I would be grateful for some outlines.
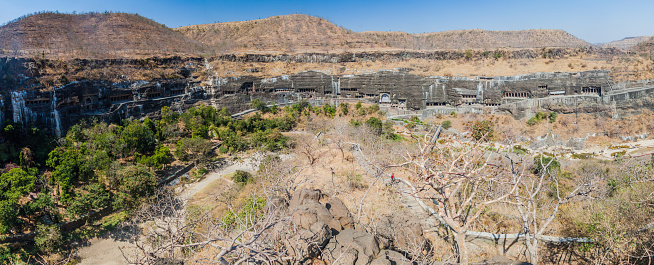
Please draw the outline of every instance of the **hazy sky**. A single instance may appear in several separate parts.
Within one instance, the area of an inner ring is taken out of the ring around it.
[[[630,36],[654,35],[654,0],[637,1],[631,0],[614,1],[604,0],[581,0],[527,1],[509,0],[496,1],[468,0],[421,0],[417,1],[405,0],[367,0],[363,1],[347,0],[248,1],[174,0],[0,0],[0,23],[4,23],[26,14],[42,10],[66,12],[107,11],[119,11],[139,14],[171,27],[208,23],[257,19],[272,16],[299,13],[323,17],[338,25],[357,31],[401,31],[417,33],[464,29],[507,30],[538,29],[562,29],[580,38],[592,43],[608,42]]]

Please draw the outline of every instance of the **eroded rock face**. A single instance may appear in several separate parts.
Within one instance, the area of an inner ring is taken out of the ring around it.
[[[316,257],[321,253],[321,251],[329,241],[332,236],[330,228],[324,223],[320,222],[316,222],[308,229],[303,229],[299,231],[293,236],[283,243],[287,249],[287,254],[297,257],[302,257],[301,259]]]
[[[324,196],[320,190],[303,189],[295,192],[288,204],[282,197],[274,197],[270,199],[268,205],[273,205],[268,210],[277,210],[288,208],[289,221],[275,225],[271,230],[272,238],[277,242],[283,242],[282,247],[286,250],[286,254],[301,262],[306,262],[312,259],[318,259],[327,261],[331,264],[365,265],[372,264],[384,265],[391,264],[411,264],[410,260],[402,253],[389,249],[395,247],[413,247],[416,240],[423,242],[422,228],[419,221],[416,217],[408,215],[386,216],[381,219],[374,234],[361,230],[355,230],[355,223],[351,213],[340,199],[332,197],[324,204],[320,202]]]
[[[293,219],[293,223],[305,229],[310,228],[314,223],[321,222],[327,224],[330,228],[336,232],[342,231],[341,223],[336,219],[331,214],[327,208],[321,204],[312,200],[306,200],[304,203],[296,208],[292,215]]]
[[[365,265],[370,263],[376,258],[380,251],[378,242],[376,236],[363,231],[348,229],[346,229],[331,239],[323,251],[323,258],[332,261],[339,260],[344,253],[352,252],[356,252],[357,259],[352,263],[343,263],[346,264]]]

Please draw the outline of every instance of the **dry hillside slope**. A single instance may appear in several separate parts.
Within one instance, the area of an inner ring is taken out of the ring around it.
[[[85,55],[115,53],[146,53],[151,54],[196,52],[202,49],[202,44],[191,40],[163,25],[138,15],[122,13],[63,14],[47,12],[28,16],[0,27],[0,49],[4,49],[5,53],[13,53],[20,51],[27,53],[45,51],[49,53],[72,55]]]
[[[653,36],[639,42],[633,46],[630,50],[636,52],[653,54],[654,52],[654,36]]]
[[[513,31],[462,30],[419,34],[413,34],[402,32],[353,32],[323,19],[305,15],[287,15],[249,21],[220,23],[197,25],[182,27],[175,29],[190,38],[207,44],[219,50],[242,51],[336,51],[352,49],[366,49],[370,50],[391,49],[435,50],[442,49],[484,49],[517,48],[566,47],[575,47],[590,46],[592,45],[561,30],[551,30],[545,29]]]
[[[635,37],[627,37],[620,40],[614,41],[611,42],[598,45],[599,46],[604,48],[608,48],[613,47],[625,50],[628,50],[635,46],[639,43],[650,40],[653,36],[639,36]]]
[[[374,48],[374,43],[366,43],[359,35],[320,18],[304,15],[285,15],[256,20],[196,25],[182,27],[175,29],[192,39],[202,42],[220,50],[255,51],[279,51],[283,52],[299,50],[312,50],[323,51],[346,48]]]

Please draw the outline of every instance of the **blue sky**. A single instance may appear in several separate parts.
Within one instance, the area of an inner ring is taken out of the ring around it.
[[[527,1],[510,0],[494,1],[470,0],[420,0],[416,1],[406,0],[349,1],[343,0],[250,1],[172,0],[0,0],[0,23],[4,23],[25,14],[44,10],[65,12],[106,11],[118,11],[136,13],[171,27],[208,23],[257,19],[272,16],[299,13],[323,17],[334,23],[356,31],[401,31],[417,33],[464,29],[509,30],[534,29],[562,29],[591,43],[607,42],[630,36],[654,35],[654,1],[637,1],[629,0],[619,1],[597,0],[593,1],[581,0]]]

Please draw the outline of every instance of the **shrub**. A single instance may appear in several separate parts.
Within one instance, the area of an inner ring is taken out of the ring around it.
[[[262,113],[266,113],[268,111],[268,107],[267,107],[266,103],[257,98],[257,99],[252,100],[251,104],[253,108],[254,108],[262,112]]]
[[[49,253],[54,252],[59,249],[63,242],[61,233],[59,227],[56,225],[45,225],[39,224],[37,227],[37,231],[35,239],[35,243],[38,248],[45,253]]]
[[[368,108],[370,109],[369,113],[372,114],[378,112],[380,109],[379,105],[375,104],[373,105],[372,105]]]
[[[442,122],[441,125],[443,128],[444,129],[449,129],[451,126],[451,122],[450,120],[446,120]]]
[[[379,118],[373,117],[372,117],[367,120],[366,120],[365,124],[372,130],[375,135],[381,135],[383,126],[382,122]]]
[[[557,117],[557,113],[555,112],[551,112],[549,115],[549,119],[550,123],[554,123],[555,122]]]
[[[348,103],[344,102],[342,103],[341,103],[339,107],[343,115],[347,116],[349,112],[349,107]]]
[[[252,175],[248,172],[240,170],[237,170],[232,176],[231,178],[233,182],[240,186],[243,186],[251,182],[252,180]]]
[[[224,226],[228,228],[237,228],[245,229],[251,226],[258,221],[261,217],[266,204],[266,200],[264,198],[253,195],[247,199],[244,206],[237,212],[233,211],[229,211],[223,220]]]
[[[472,126],[472,137],[477,141],[478,141],[482,140],[487,141],[493,137],[494,129],[494,125],[492,121],[488,120],[483,120],[481,121],[475,121]]]
[[[560,173],[560,164],[554,157],[550,157],[542,155],[541,155],[534,158],[534,165],[532,169],[534,173],[534,174],[541,175],[543,174],[550,175],[553,173]]]

